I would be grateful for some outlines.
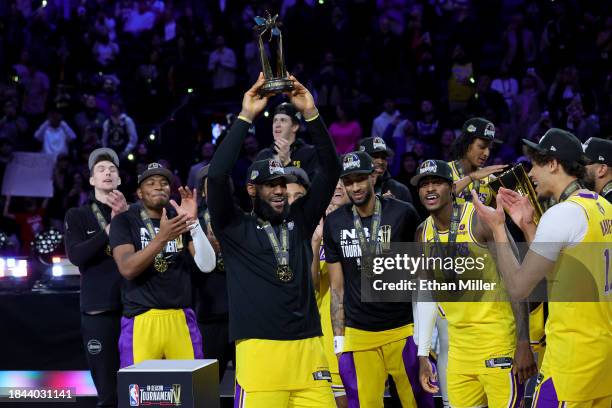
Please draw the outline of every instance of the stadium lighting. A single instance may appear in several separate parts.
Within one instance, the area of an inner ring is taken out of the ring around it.
[[[264,115],[266,118],[269,117],[269,111],[265,110],[267,111],[264,111]]]
[[[42,0],[42,6],[43,8],[47,6],[48,2],[47,4],[47,0]]]
[[[187,91],[188,94],[192,94],[194,91],[194,89],[192,88],[188,88]]]
[[[127,157],[129,161],[133,161],[134,160],[134,156],[131,152]]]
[[[152,130],[149,135],[149,139],[152,141],[154,141],[156,137],[156,135],[154,130]]]
[[[0,277],[5,277],[6,263],[4,258],[0,258]]]

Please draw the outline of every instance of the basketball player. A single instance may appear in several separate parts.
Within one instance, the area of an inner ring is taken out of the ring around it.
[[[523,397],[523,383],[538,371],[530,348],[527,306],[520,303],[475,301],[471,302],[449,302],[438,303],[439,311],[448,322],[449,347],[447,377],[449,404],[455,408],[480,407],[486,406],[493,408],[520,407]],[[457,204],[454,199],[452,170],[446,162],[438,160],[427,160],[421,164],[411,183],[418,188],[420,200],[431,215],[417,229],[417,240],[434,246],[443,243],[467,243],[471,258],[482,257],[486,260],[484,270],[465,271],[462,279],[478,279],[497,280],[497,272],[486,247],[487,242],[492,241],[491,232],[477,219],[472,203]],[[420,378],[424,388],[433,393],[438,390],[429,383],[433,375],[428,357],[436,311],[434,303],[419,303],[417,307],[419,331],[418,335],[421,372]]]
[[[334,334],[334,348],[338,358],[340,375],[344,384],[350,406],[369,407],[382,407],[386,380],[389,375],[393,377],[403,407],[433,407],[433,396],[424,391],[417,380],[418,372],[417,350],[413,338],[412,306],[410,302],[397,303],[389,302],[361,302],[361,284],[362,274],[370,273],[363,252],[370,242],[406,242],[413,239],[419,220],[418,214],[411,204],[391,198],[375,196],[374,188],[375,176],[372,158],[363,151],[347,153],[343,158],[341,178],[351,202],[333,212],[326,218],[324,228],[324,245],[331,289],[331,317]]]
[[[334,337],[330,312],[330,301],[331,297],[330,288],[330,283],[323,242],[323,230],[325,217],[323,217],[313,235],[312,241],[313,255],[319,257],[313,259],[312,271],[317,303],[320,315],[323,334],[322,340],[324,350],[329,367],[332,379],[332,389],[336,402],[337,408],[344,408],[348,407],[348,402],[345,389],[339,374],[338,360],[334,352]],[[337,184],[331,201],[326,211],[326,216],[340,207],[349,203],[349,200],[341,180],[339,180]]]
[[[533,222],[533,209],[528,200],[509,190],[501,189],[498,195],[496,210],[474,201],[479,217],[491,228],[497,247],[497,264],[509,293],[516,299],[524,299],[543,278],[548,280],[549,313],[546,328],[547,347],[539,376],[532,408],[561,407],[584,407],[609,408],[612,404],[612,371],[609,366],[612,353],[612,294],[609,275],[612,215],[612,205],[602,197],[582,187],[579,182],[584,172],[582,147],[578,139],[569,132],[553,128],[546,132],[537,144],[524,139],[533,166],[529,174],[535,185],[535,190],[539,198],[553,197],[558,203],[546,211],[537,226]],[[509,247],[504,229],[505,217],[504,208],[521,229],[530,243],[530,249],[520,264]],[[585,293],[589,295],[587,301],[562,301]],[[586,292],[585,287],[593,292]]]
[[[174,175],[159,163],[152,163],[139,175],[137,192],[140,202],[133,205],[126,211],[113,218],[111,225],[110,245],[120,273],[125,278],[122,290],[123,314],[119,344],[121,367],[152,359],[187,359],[202,358],[202,341],[194,312],[191,308],[192,293],[191,276],[193,261],[203,273],[212,271],[216,264],[215,254],[197,219],[197,206],[195,194],[184,188],[180,187],[181,201],[180,207],[174,200],[170,200],[170,181]],[[175,211],[167,207],[170,203]]]
[[[598,138],[592,137],[583,145],[585,155],[588,160],[588,163],[585,168],[585,176],[584,181],[587,188],[600,194],[610,202],[612,202],[612,141]]]
[[[110,251],[109,242],[110,223],[112,218],[127,210],[128,206],[123,194],[117,189],[121,182],[118,169],[120,159],[112,149],[102,148],[93,151],[89,156],[90,184],[95,188],[87,203],[80,207],[67,210],[65,222],[65,238],[67,255],[71,262],[78,267],[81,275],[80,301],[81,305],[81,327],[88,365],[98,394],[98,407],[115,407],[117,403],[117,391],[116,373],[119,368],[119,351],[117,347],[120,332],[121,304],[120,290],[121,276]]]
[[[487,205],[491,203],[493,195],[490,189],[486,184],[489,180],[489,176],[504,169],[506,165],[495,165],[483,167],[489,158],[492,145],[495,140],[495,127],[493,123],[485,119],[476,117],[466,121],[462,128],[461,134],[454,142],[454,149],[455,160],[449,163],[453,173],[453,179],[455,184],[456,200],[458,204],[471,200],[471,190],[475,190],[480,200]]]
[[[228,182],[245,138],[252,123],[265,107],[269,98],[259,93],[265,82],[261,73],[256,83],[244,94],[241,113],[213,158],[208,176],[208,202],[213,230],[221,245],[228,282],[230,314],[230,338],[236,341],[236,384],[235,407],[261,408],[278,407],[331,407],[335,406],[330,384],[331,379],[320,339],[322,332],[316,305],[310,272],[312,261],[311,237],[333,194],[340,170],[335,148],[324,123],[319,115],[310,92],[292,76],[294,88],[288,95],[292,104],[303,116],[321,162],[321,171],[317,172],[309,192],[289,206],[287,202],[287,182],[295,181],[294,176],[286,174],[283,164],[273,159],[255,161],[248,170],[247,190],[253,202],[253,211],[247,214],[233,204]]]

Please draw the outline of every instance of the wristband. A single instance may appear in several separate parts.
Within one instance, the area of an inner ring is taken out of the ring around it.
[[[199,226],[201,230],[201,226],[198,220],[191,225],[188,227],[192,236],[198,232],[196,230]]]
[[[252,121],[245,117],[245,116],[240,115],[239,114],[238,119],[240,119],[250,124],[252,124]]]
[[[334,336],[334,352],[335,354],[342,353],[344,349],[344,342],[345,336]]]

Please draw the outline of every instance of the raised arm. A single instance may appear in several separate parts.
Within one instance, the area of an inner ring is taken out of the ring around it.
[[[265,107],[269,97],[263,97],[258,93],[259,89],[264,83],[263,74],[260,73],[258,80],[244,95],[240,114],[234,123],[229,133],[215,153],[211,162],[208,177],[208,193],[207,202],[211,216],[211,223],[215,231],[220,231],[232,222],[235,216],[236,208],[233,204],[232,191],[230,185],[231,173],[239,156],[244,139],[248,133],[248,129],[254,120]]]
[[[333,195],[341,170],[341,166],[336,153],[335,146],[323,121],[315,105],[313,95],[292,76],[290,77],[294,82],[294,89],[290,95],[290,100],[303,115],[306,121],[307,128],[311,136],[316,151],[320,166],[312,182],[312,186],[308,194],[301,202],[301,206],[296,207],[302,214],[296,214],[297,217],[302,217],[303,225],[306,226],[304,232],[306,236],[311,237],[320,219],[323,215]]]

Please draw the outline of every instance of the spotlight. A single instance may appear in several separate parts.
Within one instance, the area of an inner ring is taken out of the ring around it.
[[[134,155],[131,153],[129,153],[127,157],[127,158],[129,161],[133,161],[134,159]]]
[[[42,0],[42,6],[43,8],[47,6],[48,2],[47,4],[47,0]]]
[[[265,111],[264,112],[264,117],[267,117],[265,118],[269,117],[269,111],[267,110]]]
[[[194,89],[192,88],[188,88],[187,91],[188,94],[192,94],[194,91]]]
[[[52,270],[52,274],[54,277],[58,277],[63,276],[63,267],[60,265],[53,265]]]
[[[36,234],[34,241],[34,246],[35,252],[39,255],[48,255],[52,253],[62,244],[63,240],[63,235],[59,231],[54,229],[51,229],[48,231]]]
[[[472,76],[469,78],[469,82],[472,84],[474,84],[476,82],[474,77]]]
[[[149,135],[149,139],[152,141],[154,141],[156,137],[155,133],[156,132],[152,131],[151,132]]]

